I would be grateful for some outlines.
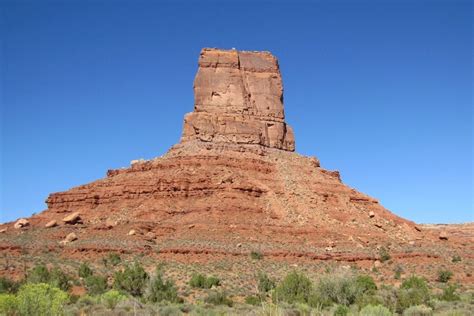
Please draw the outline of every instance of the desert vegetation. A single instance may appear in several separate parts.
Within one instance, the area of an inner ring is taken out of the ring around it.
[[[74,273],[64,271],[58,266],[54,267],[38,264],[27,271],[24,278],[16,281],[5,277],[0,278],[0,315],[11,316],[36,315],[217,315],[231,314],[244,315],[361,315],[369,316],[400,315],[471,315],[474,310],[474,294],[451,281],[453,274],[450,270],[438,270],[437,281],[429,282],[423,277],[412,275],[401,278],[397,286],[375,281],[372,276],[353,269],[340,269],[329,270],[315,278],[295,268],[280,279],[274,278],[263,272],[256,271],[252,285],[240,284],[248,293],[244,296],[232,295],[224,279],[203,273],[192,273],[185,283],[178,285],[172,275],[166,274],[166,265],[158,264],[151,272],[139,262],[114,261],[113,266],[108,259],[107,269],[101,269],[82,262]]]

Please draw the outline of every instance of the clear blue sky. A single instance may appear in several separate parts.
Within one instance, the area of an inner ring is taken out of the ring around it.
[[[193,110],[193,81],[201,47],[237,48],[243,50],[269,50],[279,58],[284,82],[287,120],[295,129],[297,152],[318,157],[325,168],[340,170],[345,183],[380,200],[383,205],[399,215],[418,222],[457,222],[474,220],[473,197],[473,90],[472,33],[473,10],[471,1],[375,1],[253,2],[215,2],[195,1],[168,3],[156,1],[4,1],[0,3],[1,75],[1,187],[0,221],[8,221],[46,209],[44,202],[50,192],[62,191],[103,177],[108,169],[127,166],[132,159],[158,157],[179,140],[184,114]]]

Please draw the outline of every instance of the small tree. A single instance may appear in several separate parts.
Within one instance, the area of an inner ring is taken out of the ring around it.
[[[308,303],[313,287],[312,282],[304,274],[293,271],[286,276],[278,285],[275,289],[274,296],[274,300],[277,302],[283,301],[291,304],[296,303]]]
[[[135,263],[130,266],[126,266],[123,271],[119,271],[115,273],[114,284],[114,288],[120,290],[127,292],[134,296],[142,296],[145,286],[149,278],[149,276],[144,269],[139,263]]]
[[[150,282],[147,294],[148,301],[155,303],[166,301],[172,303],[180,303],[183,301],[178,295],[177,288],[172,280],[165,280],[161,271],[157,271],[156,275]]]
[[[68,300],[68,295],[63,291],[48,284],[39,283],[37,284],[27,284],[21,287],[17,295],[18,309],[20,315],[36,316],[51,315],[63,315],[64,307]]]

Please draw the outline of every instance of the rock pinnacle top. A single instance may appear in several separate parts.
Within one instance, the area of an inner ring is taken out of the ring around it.
[[[295,151],[295,142],[292,128],[285,123],[283,103],[283,89],[281,76],[277,59],[270,52],[263,52],[227,50],[204,48],[201,52],[199,60],[199,66],[194,83],[194,95],[195,99],[194,112],[188,113],[185,117],[183,133],[181,143],[192,140],[198,140],[206,142],[258,145],[290,151]]]

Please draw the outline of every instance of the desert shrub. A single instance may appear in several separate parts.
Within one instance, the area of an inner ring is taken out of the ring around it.
[[[28,272],[27,277],[27,281],[30,283],[49,283],[50,274],[48,269],[45,265],[39,264],[41,265],[37,265]]]
[[[220,281],[217,277],[211,276],[208,277],[204,275],[200,274],[193,274],[189,282],[190,286],[196,288],[210,289],[214,286],[218,286],[220,285]]]
[[[361,310],[359,314],[361,316],[390,316],[393,314],[392,313],[389,309],[382,305],[368,305],[361,309]]]
[[[390,309],[392,312],[396,310],[398,303],[398,293],[397,289],[392,286],[382,285],[378,290],[376,294],[377,297],[381,299],[382,303],[382,305]]]
[[[127,265],[123,271],[119,271],[115,273],[114,280],[114,288],[118,290],[124,291],[134,296],[142,296],[147,282],[149,278],[149,276],[144,269],[139,263],[135,263],[132,265]]]
[[[351,275],[345,274],[331,274],[325,276],[320,279],[316,287],[316,292],[321,304],[327,306],[333,304],[333,303],[345,305],[352,305],[364,292],[364,287],[361,287],[357,282],[357,278]]]
[[[370,305],[374,306],[379,305],[384,305],[384,299],[377,293],[365,293],[362,295],[357,298],[356,303],[360,308]]]
[[[377,289],[377,287],[372,277],[367,275],[358,275],[355,280],[356,284],[360,289],[361,293],[374,293]]]
[[[269,277],[264,273],[259,273],[258,276],[258,290],[260,294],[265,294],[274,289],[275,287],[275,281]]]
[[[391,257],[387,249],[383,247],[381,247],[379,251],[379,258],[381,262],[383,262],[387,261],[391,259]]]
[[[403,316],[429,316],[433,315],[433,313],[432,309],[424,305],[415,305],[417,306],[412,306],[407,309],[403,312]]]
[[[0,294],[0,315],[10,316],[14,316],[16,313],[18,304],[16,296],[12,294]]]
[[[430,297],[430,292],[426,280],[422,278],[416,276],[412,276],[401,284],[400,288],[398,292],[398,311],[400,312],[412,306],[425,304],[429,301]]]
[[[454,255],[452,258],[452,262],[455,263],[459,262],[463,259],[458,255]]]
[[[278,285],[273,293],[275,302],[286,302],[291,304],[296,303],[308,303],[310,296],[312,292],[313,288],[312,282],[304,274],[293,271],[286,276]]]
[[[12,280],[8,279],[4,277],[0,277],[0,294],[5,293],[16,293],[19,287],[19,283]]]
[[[93,271],[92,270],[87,263],[81,263],[80,268],[79,266],[78,274],[81,278],[85,279],[88,277],[93,275]]]
[[[115,290],[110,290],[101,295],[101,302],[109,309],[114,310],[118,303],[126,299],[126,296],[120,293],[119,291]]]
[[[163,306],[159,308],[158,313],[158,315],[163,316],[178,316],[183,315],[183,313],[179,307],[180,306],[172,306],[166,305],[168,306]]]
[[[38,283],[36,284],[26,284],[22,286],[18,292],[17,296],[18,310],[20,315],[36,316],[51,315],[63,315],[64,307],[68,300],[68,295],[63,291],[48,284],[42,283]]]
[[[113,265],[111,266],[115,266],[117,265],[121,262],[121,258],[119,254],[115,253],[110,253],[106,256],[108,257],[103,258],[104,265],[106,266],[109,264]]]
[[[262,302],[261,301],[260,297],[253,295],[249,296],[248,295],[245,299],[245,303],[251,305],[258,305]]]
[[[348,307],[344,305],[337,305],[336,309],[334,311],[333,316],[344,316],[348,315],[350,311]]]
[[[210,304],[217,305],[226,305],[232,308],[233,302],[227,295],[224,291],[213,291],[205,298],[205,302]]]
[[[443,292],[442,293],[439,297],[440,300],[447,301],[458,301],[460,300],[460,296],[456,293],[458,286],[454,284],[450,284],[443,288]]]
[[[172,280],[164,280],[163,274],[158,270],[156,275],[150,282],[148,289],[147,296],[147,300],[154,303],[165,301],[172,303],[180,303],[183,301],[178,295],[177,288]]]
[[[55,267],[50,271],[49,276],[49,281],[48,283],[54,287],[58,288],[64,291],[68,291],[70,287],[69,283],[70,279],[59,267]]]
[[[399,265],[398,264],[394,270],[394,279],[399,280],[401,279],[401,275],[403,271],[403,268]]]
[[[102,294],[106,291],[108,286],[107,283],[107,278],[102,276],[97,276],[91,275],[87,277],[86,277],[84,281],[87,292],[91,295],[98,295]]]
[[[451,271],[442,269],[443,270],[439,270],[437,274],[437,281],[444,283],[446,283],[452,278],[453,274]]]
[[[250,253],[250,257],[255,260],[259,260],[263,259],[263,254],[259,252],[255,251],[253,251]]]

